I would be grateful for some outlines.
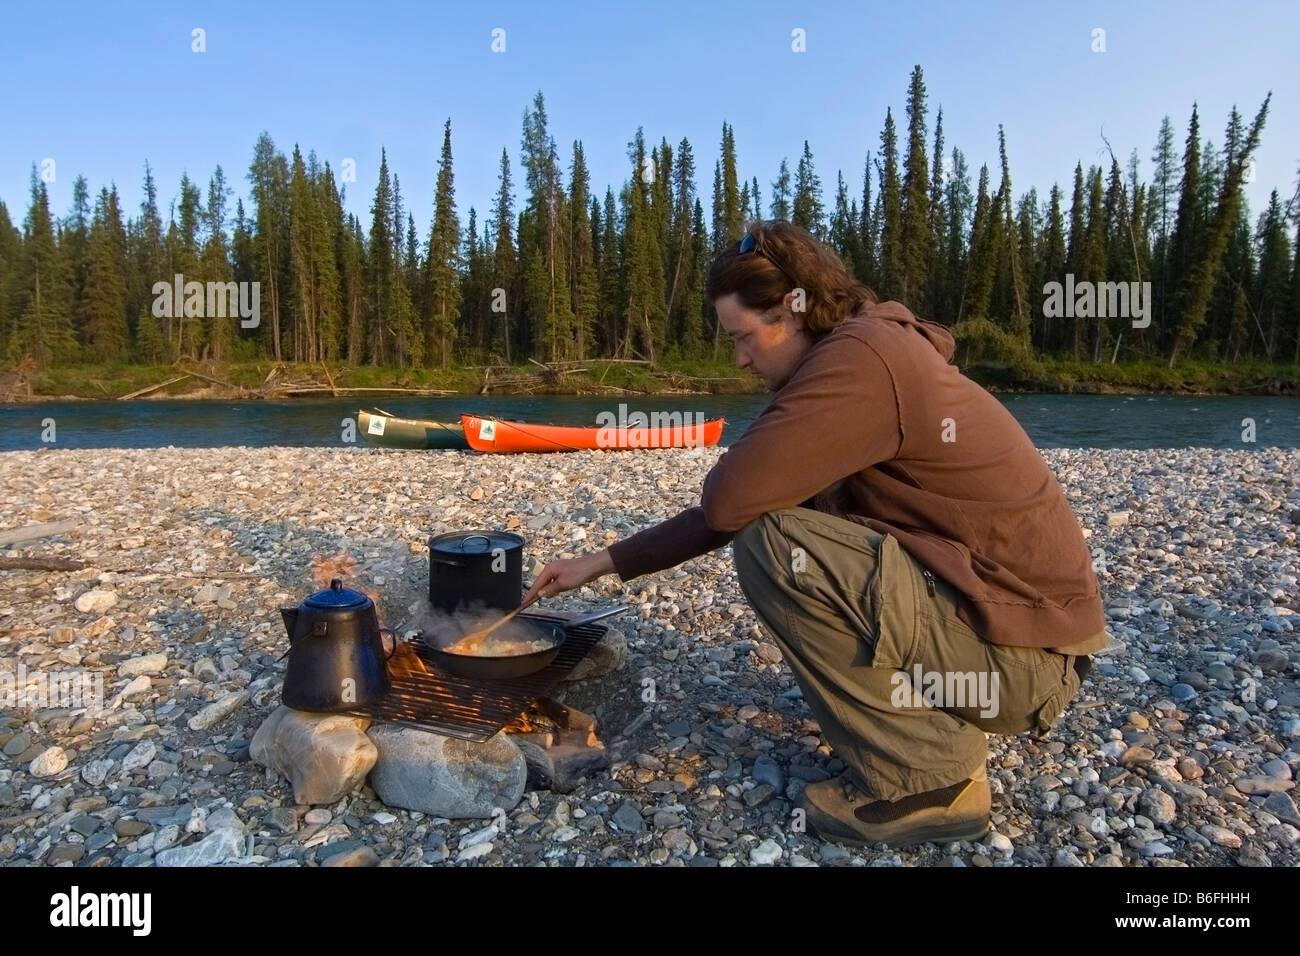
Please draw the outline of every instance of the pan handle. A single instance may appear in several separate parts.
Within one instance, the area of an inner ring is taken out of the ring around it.
[[[624,613],[631,609],[627,606],[620,606],[615,608],[598,611],[583,615],[563,623],[562,627],[567,630],[588,624]]]

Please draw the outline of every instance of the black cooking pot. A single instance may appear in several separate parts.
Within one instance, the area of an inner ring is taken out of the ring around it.
[[[471,531],[438,535],[429,539],[430,556],[429,599],[433,608],[447,613],[476,603],[504,611],[515,610],[522,602],[523,538],[510,532],[494,531]]]
[[[280,608],[291,641],[282,695],[283,704],[294,709],[318,712],[342,712],[375,702],[391,690],[381,633],[373,601],[361,593],[343,588],[341,580],[333,579],[330,588],[309,596],[298,608]]]

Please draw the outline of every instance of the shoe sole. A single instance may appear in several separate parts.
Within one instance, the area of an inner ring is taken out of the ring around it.
[[[882,843],[888,847],[895,849],[907,848],[925,843],[974,842],[981,840],[991,830],[988,822],[973,825],[969,823],[940,825],[922,828],[900,839],[886,839],[868,840],[860,838],[836,835],[824,836],[817,829],[816,825],[810,820],[810,825],[820,838],[827,842],[832,842],[855,847],[867,847]]]

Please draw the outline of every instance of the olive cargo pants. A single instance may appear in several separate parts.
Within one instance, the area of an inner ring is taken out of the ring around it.
[[[987,761],[986,733],[1047,732],[1077,691],[1091,661],[1038,648],[1002,646],[986,642],[957,617],[955,589],[929,574],[893,538],[854,522],[804,507],[767,513],[738,532],[732,543],[740,584],[766,630],[774,637],[836,756],[857,773],[872,798],[888,800],[945,787],[972,776]]]

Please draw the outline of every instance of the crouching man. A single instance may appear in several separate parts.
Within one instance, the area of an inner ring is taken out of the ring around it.
[[[773,394],[772,401],[707,474],[699,505],[596,553],[546,564],[529,594],[554,595],[615,571],[623,581],[673,566],[731,542],[741,587],[791,669],[828,743],[848,768],[841,777],[807,786],[802,800],[809,824],[824,839],[860,845],[980,839],[989,829],[986,733],[1045,732],[1053,726],[1087,674],[1091,655],[1108,644],[1098,586],[1081,532],[1059,485],[1022,428],[1002,404],[951,365],[955,340],[940,324],[918,319],[899,302],[879,303],[871,290],[855,281],[832,250],[788,222],[755,223],[711,265],[706,291],[735,347],[737,364],[754,372]]]

